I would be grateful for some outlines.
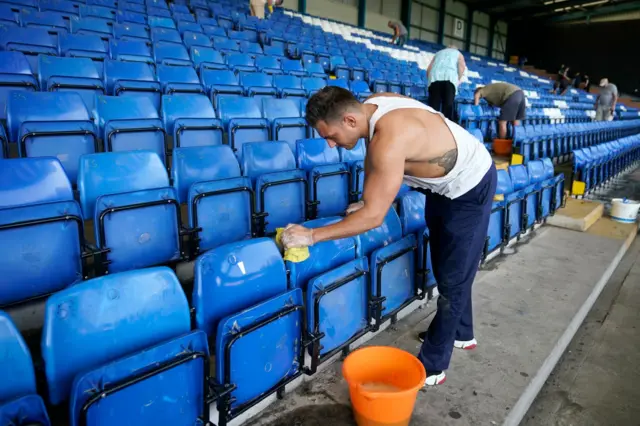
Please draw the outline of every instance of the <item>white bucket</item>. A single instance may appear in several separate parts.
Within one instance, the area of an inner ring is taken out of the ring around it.
[[[632,223],[637,220],[638,212],[640,208],[640,203],[636,201],[625,199],[616,198],[612,200],[611,216],[613,220],[625,223]]]

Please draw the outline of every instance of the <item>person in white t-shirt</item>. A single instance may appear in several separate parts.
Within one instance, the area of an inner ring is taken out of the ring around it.
[[[427,331],[418,336],[423,342],[419,357],[427,371],[426,385],[438,385],[445,381],[445,371],[449,366],[453,348],[472,349],[477,345],[473,332],[471,289],[483,252],[497,181],[497,171],[489,153],[481,142],[464,129],[433,109],[411,98],[390,93],[374,94],[361,104],[350,91],[337,87],[325,87],[310,98],[306,108],[306,120],[332,148],[353,149],[360,138],[368,138],[365,162],[365,176],[362,200],[349,206],[342,221],[327,226],[311,229],[290,223],[281,235],[284,248],[308,247],[320,242],[356,236],[382,225],[403,183],[426,195],[425,222],[430,234],[431,259],[439,293],[437,312]]]

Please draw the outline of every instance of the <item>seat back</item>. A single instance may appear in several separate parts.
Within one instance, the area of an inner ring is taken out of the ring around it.
[[[78,181],[78,188],[80,195],[80,201],[85,217],[90,218],[94,216],[95,204],[97,199],[103,195],[137,191],[146,189],[165,188],[169,186],[169,182],[166,170],[156,153],[144,151],[137,152],[115,152],[86,155],[81,157],[80,162]]]
[[[3,355],[0,365],[0,373],[4,379],[0,384],[0,403],[27,395],[36,393],[36,388],[35,375],[31,356],[29,350],[20,333],[16,328],[8,314],[0,310],[0,345]]]
[[[256,211],[268,214],[267,224],[265,229],[261,231],[270,234],[275,232],[277,227],[283,227],[290,223],[302,223],[306,217],[306,179],[305,172],[296,169],[295,160],[287,142],[269,142],[267,143],[246,143],[243,147],[243,151],[241,163],[244,175],[252,179],[255,189]]]
[[[173,185],[178,195],[178,199],[180,203],[185,203],[188,199],[189,188],[195,183],[200,182],[204,182],[241,176],[239,164],[232,150],[226,145],[220,146],[204,146],[181,148],[177,148],[174,150],[171,169]]]
[[[106,96],[97,96],[96,101],[96,115],[106,152],[147,150],[156,153],[161,160],[165,161],[165,149],[164,130],[157,109],[150,99],[142,97]]]
[[[72,201],[74,198],[71,184],[59,160],[52,158],[38,157],[40,158],[29,158],[5,160],[0,161],[0,208],[5,208],[33,204],[50,203],[62,201]]]
[[[223,382],[236,384],[236,388],[231,395],[233,399],[230,403],[232,413],[249,405],[260,396],[275,391],[276,384],[295,378],[299,373],[303,362],[304,350],[300,343],[303,320],[302,314],[303,308],[302,293],[300,289],[293,289],[222,319],[218,326],[216,341],[216,376]],[[253,329],[257,331],[243,334],[241,338],[238,333]]]
[[[278,249],[272,240],[267,238],[259,238],[254,240],[231,243],[211,250],[198,258],[195,265],[195,276],[193,300],[196,326],[207,333],[210,338],[215,339],[218,324],[223,318],[241,311],[286,291],[287,287],[287,276],[283,260]]]
[[[50,402],[56,406],[69,398],[74,378],[79,374],[124,356],[189,332],[190,328],[190,318],[188,302],[174,272],[163,267],[121,273],[93,279],[55,294],[48,299],[45,308],[45,323],[43,328],[42,349]]]

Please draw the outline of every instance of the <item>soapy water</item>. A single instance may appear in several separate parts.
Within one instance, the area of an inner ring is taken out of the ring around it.
[[[397,386],[388,383],[380,382],[366,382],[361,385],[361,389],[366,392],[390,393],[399,392],[403,391],[403,389]]]

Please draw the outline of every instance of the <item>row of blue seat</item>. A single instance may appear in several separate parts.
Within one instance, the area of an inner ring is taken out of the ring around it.
[[[584,191],[580,191],[582,195],[605,185],[611,180],[637,162],[640,158],[640,135],[634,133],[634,135],[619,139],[614,141],[577,149],[573,149],[573,179],[584,183]]]
[[[96,257],[93,264],[98,274],[109,273],[174,262],[191,257],[225,243],[275,233],[276,228],[310,219],[342,214],[350,202],[356,200],[362,190],[364,167],[364,143],[351,151],[329,149],[323,138],[297,141],[296,158],[286,142],[247,143],[242,146],[243,154],[240,164],[229,146],[208,146],[174,149],[170,183],[165,166],[156,153],[146,151],[79,155],[78,186],[80,205],[75,202],[71,185],[57,159],[43,157],[0,161],[0,186],[2,195],[0,223],[6,230],[1,244],[9,255],[0,262],[6,281],[0,287],[0,306],[50,293],[89,276],[82,258]],[[39,250],[38,268],[30,268],[32,258],[15,247],[36,244],[46,233],[52,243]],[[87,249],[83,225],[84,220],[92,220],[96,250]],[[61,228],[55,225],[38,227],[39,221],[73,223],[78,225]],[[180,203],[188,206],[188,219],[182,220]]]

